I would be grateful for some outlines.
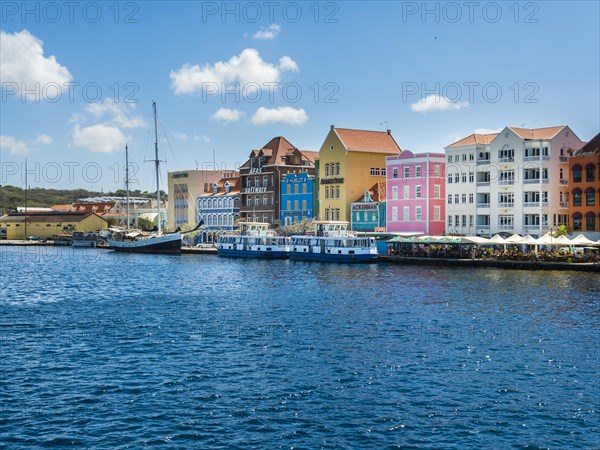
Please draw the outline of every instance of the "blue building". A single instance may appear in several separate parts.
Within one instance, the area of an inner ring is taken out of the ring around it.
[[[236,229],[240,214],[240,195],[239,178],[224,178],[212,184],[212,192],[203,194],[197,198],[197,207],[198,223],[203,222],[202,231],[199,237],[199,242],[205,243],[216,242],[218,235],[226,231],[231,231]]]
[[[386,186],[385,182],[378,182],[369,190],[365,191],[362,197],[355,202],[351,204],[351,227],[353,231],[374,232],[381,232],[386,230]]]
[[[314,177],[305,172],[296,174],[294,173],[288,173],[282,178],[281,185],[281,199],[280,218],[282,225],[289,225],[300,222],[305,218],[310,219],[314,218],[314,198],[313,194],[314,188]]]

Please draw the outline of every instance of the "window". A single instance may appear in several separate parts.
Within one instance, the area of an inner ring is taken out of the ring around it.
[[[264,215],[263,213],[263,222],[267,223],[268,221],[269,223],[269,215],[265,213]]]
[[[514,161],[514,149],[502,149],[500,150],[499,151],[499,161],[502,162],[510,162]]]
[[[466,173],[462,173],[461,176],[461,181],[464,183],[466,183],[467,179],[467,175]]]
[[[406,178],[410,178],[410,167],[408,166],[403,166],[403,173],[404,173],[403,177]]]
[[[410,197],[410,189],[408,185],[405,185],[403,191],[403,198],[405,199],[409,199]]]
[[[422,190],[421,186],[419,185],[415,187],[415,198],[421,198]]]
[[[398,198],[398,186],[393,186],[392,189],[392,198],[393,200],[397,200]]]
[[[325,197],[326,199],[330,198],[330,188],[328,185],[325,190]]]
[[[398,220],[398,208],[397,206],[393,206],[391,212],[392,210],[392,221],[397,222]]]
[[[264,175],[266,176],[263,176],[263,187],[267,187],[268,185],[268,176]]]
[[[452,221],[452,217],[450,214],[448,217],[448,226],[452,226],[453,222]]]
[[[335,187],[336,193],[336,198],[340,198],[340,187],[338,186]]]
[[[329,176],[330,172],[329,174],[329,169],[330,165],[331,164],[327,163],[325,165],[325,176]]]
[[[434,198],[440,198],[441,194],[441,189],[440,185],[434,185]]]
[[[588,191],[586,189],[586,206],[595,206],[595,193],[592,188],[592,190]]]
[[[415,176],[417,177],[421,177],[422,175],[422,169],[421,165],[417,165],[415,168],[416,171]]]
[[[452,174],[448,174],[447,177],[447,183],[450,184],[453,182],[453,176]]]
[[[457,227],[461,226],[460,225],[460,217],[459,215],[455,215],[454,218],[456,228]]]
[[[268,205],[269,203],[268,201],[269,199],[267,195],[266,194],[263,198],[263,205]]]
[[[435,205],[437,206],[434,206],[434,210],[433,219],[435,221],[439,221],[440,219],[441,208],[439,205]]]
[[[581,166],[577,165],[573,167],[573,181],[576,182],[581,182],[582,180],[582,170]]]
[[[254,178],[254,183],[255,187],[259,187],[260,185],[260,179],[258,176]]]
[[[467,217],[466,215],[462,215],[462,227],[466,227],[467,225]]]
[[[469,215],[469,227],[473,227],[474,223],[474,217],[473,215]]]
[[[306,182],[302,183],[302,193],[305,194],[307,193],[308,188],[308,184],[309,183]]]
[[[469,194],[469,203],[472,204],[473,204],[474,200],[474,194],[470,193],[472,194]]]
[[[454,175],[454,183],[459,183],[460,177],[461,176],[457,173],[455,174]]]
[[[590,164],[588,165],[587,165],[585,169],[586,171],[586,181],[589,182],[594,182],[595,180],[595,169],[594,165]]]
[[[500,228],[509,229],[513,228],[514,220],[514,215],[500,215],[498,216],[499,224]]]
[[[392,178],[397,179],[398,177],[398,168],[396,167],[394,167],[392,173]]]
[[[421,221],[422,219],[422,208],[419,206],[418,205],[415,209],[415,220],[417,221]]]
[[[448,202],[448,204],[452,204],[452,200],[453,198],[451,194],[448,194],[447,204]]]
[[[410,219],[410,207],[408,206],[404,206],[403,215],[404,216],[403,219],[405,221],[409,221]]]
[[[294,192],[295,194],[299,194],[300,190],[300,186],[299,183],[295,183],[294,188]]]
[[[470,172],[469,175],[469,182],[472,182],[470,183],[474,182],[474,172]]]
[[[579,189],[573,191],[573,206],[582,206],[582,194],[581,190],[577,190]]]
[[[461,201],[463,204],[467,202],[467,194],[462,194],[461,199]]]
[[[336,215],[336,219],[334,219],[339,221],[340,219],[340,209],[338,208],[335,209]]]
[[[378,168],[371,168],[370,171],[370,175],[373,176],[380,176],[380,169]]]
[[[294,210],[297,211],[299,210],[299,202],[298,200],[294,200]]]
[[[458,204],[459,202],[459,194],[455,194],[454,201],[455,204]]]
[[[474,154],[470,153],[472,154],[469,154],[469,161],[474,161]]]
[[[307,210],[307,200],[302,200],[302,210],[305,211]]]
[[[462,154],[461,157],[461,159],[464,163],[467,159],[467,155],[466,154]]]
[[[258,206],[260,203],[260,198],[261,197],[257,196],[255,198],[255,206]]]
[[[338,161],[336,164],[335,162],[336,175],[339,175],[340,173],[340,164]]]
[[[435,164],[434,167],[434,175],[437,179],[438,178],[441,176],[441,168],[440,164]]]
[[[589,231],[594,231],[595,229],[595,216],[593,215],[588,215],[590,216],[586,216],[586,230]]]

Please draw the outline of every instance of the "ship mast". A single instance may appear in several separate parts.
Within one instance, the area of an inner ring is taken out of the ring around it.
[[[130,227],[130,202],[129,171],[128,147],[126,142],[125,151],[126,163],[125,170],[126,180],[125,178],[126,188],[126,219],[127,223],[126,228],[128,231]]]
[[[156,103],[157,102],[153,101],[154,124],[155,132],[155,158],[156,180],[157,212],[158,235],[161,236],[162,232],[161,228],[160,207],[161,198],[160,193],[159,167],[160,163],[158,153],[158,142],[157,119]]]

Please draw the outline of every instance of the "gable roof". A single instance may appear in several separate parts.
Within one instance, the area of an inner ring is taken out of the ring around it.
[[[375,202],[382,202],[386,201],[386,182],[376,182],[368,191],[371,195],[371,199]],[[364,198],[364,191],[360,196],[354,203],[361,203]]]
[[[337,128],[333,127],[334,130],[346,149],[350,151],[391,154],[393,155],[398,154],[402,151],[390,132]]]
[[[497,133],[493,133],[489,134],[472,134],[449,145],[445,148],[455,147],[459,147],[471,145],[486,145],[490,144],[493,139],[499,134]]]
[[[556,136],[561,130],[567,126],[555,126],[553,127],[549,127],[533,129],[522,128],[512,127],[508,127],[520,137],[525,140],[549,140]]]
[[[265,166],[274,165],[292,165],[288,157],[294,154],[299,155],[301,160],[300,165],[303,165],[303,161],[308,161],[314,165],[314,151],[301,151],[290,143],[288,140],[281,136],[277,136],[269,141],[267,144],[260,149],[251,151],[249,158],[254,158],[260,156],[266,157],[266,159],[263,165]],[[248,159],[240,168],[250,168],[250,159]]]
[[[579,150],[574,151],[572,156],[577,157],[586,156],[590,156],[600,154],[600,133],[595,136]]]

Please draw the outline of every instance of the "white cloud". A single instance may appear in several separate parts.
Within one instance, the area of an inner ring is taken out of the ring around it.
[[[51,136],[45,134],[41,134],[34,140],[28,141],[28,142],[19,140],[11,136],[5,135],[0,135],[0,150],[7,151],[14,155],[21,155],[29,153],[32,149],[41,144],[46,145],[52,144],[53,140]]]
[[[273,24],[268,27],[269,28],[260,27],[260,30],[255,33],[252,37],[255,39],[266,39],[270,40],[275,38],[279,33],[281,28],[278,24]]]
[[[298,72],[299,70],[297,63],[287,56],[284,56],[279,59],[279,67],[281,71],[287,71]]]
[[[51,136],[44,134],[42,134],[38,136],[34,142],[36,144],[43,144],[47,145],[52,143],[53,142],[53,138]]]
[[[68,69],[57,62],[55,55],[44,56],[43,42],[28,31],[24,30],[19,32],[11,33],[0,31],[0,78],[4,84],[8,82],[19,84],[19,88],[24,86],[31,91],[36,83],[40,83],[40,88],[50,83],[57,83],[63,89],[65,83],[70,82],[73,78]]]
[[[107,98],[102,102],[90,103],[85,110],[94,117],[99,118],[106,116],[110,116],[109,119],[110,123],[119,127],[126,128],[135,128],[147,126],[144,120],[141,116],[132,115],[135,108],[135,103],[116,102],[111,98]]]
[[[103,153],[110,153],[118,150],[124,147],[125,143],[125,137],[119,128],[98,124],[92,126],[81,128],[79,124],[76,124],[73,129],[73,143],[78,146],[88,149],[92,152]]]
[[[175,94],[191,94],[209,88],[219,91],[224,85],[239,82],[242,86],[251,83],[257,83],[261,85],[265,83],[278,83],[282,72],[291,70],[298,71],[298,65],[289,57],[284,56],[279,61],[279,67],[263,60],[256,49],[246,48],[239,55],[233,56],[226,62],[219,61],[214,64],[195,65],[185,64],[178,70],[170,71],[171,87]]]
[[[409,106],[413,111],[420,112],[458,110],[468,107],[469,105],[468,101],[460,102],[452,102],[445,97],[435,94],[431,94],[426,97]]]
[[[188,140],[188,136],[185,133],[173,132],[174,138],[182,142],[186,142]]]
[[[483,128],[475,129],[473,133],[476,134],[494,134],[498,133],[503,130],[503,127],[495,129],[491,129]]]
[[[260,107],[253,116],[251,120],[254,125],[263,125],[273,123],[284,123],[296,126],[301,126],[309,119],[304,109],[296,109],[289,107],[280,107],[269,109],[271,108]]]
[[[221,108],[211,116],[211,120],[220,121],[227,123],[232,122],[239,121],[243,117],[244,113],[236,109]]]
[[[204,135],[199,135],[195,133],[194,132],[193,138],[194,142],[199,142],[210,143],[210,139],[208,136]]]

